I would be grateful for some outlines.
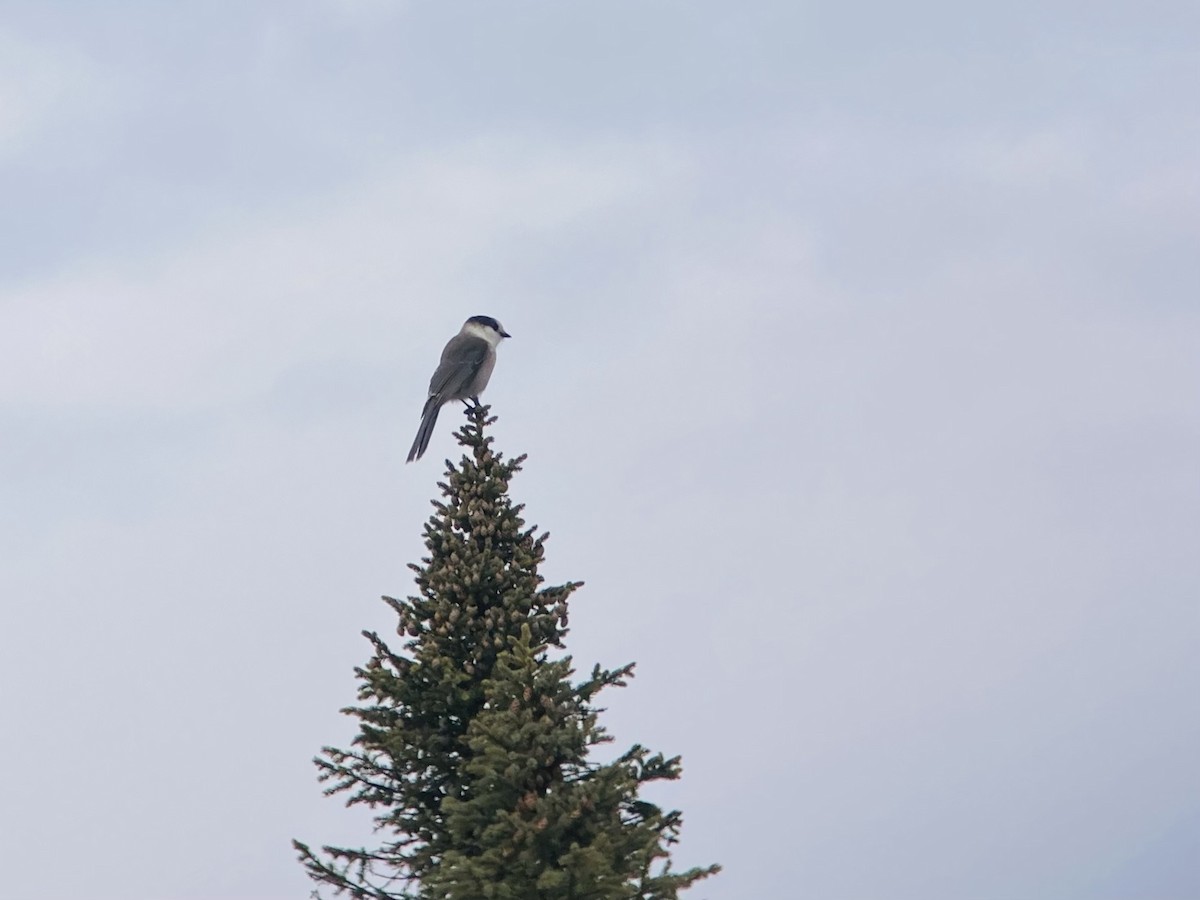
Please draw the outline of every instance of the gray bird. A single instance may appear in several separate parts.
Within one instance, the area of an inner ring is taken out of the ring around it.
[[[466,321],[457,335],[450,339],[443,350],[439,364],[430,381],[428,397],[423,409],[421,423],[407,460],[411,462],[421,457],[426,450],[441,407],[449,401],[471,399],[478,403],[478,396],[488,384],[496,359],[495,349],[504,338],[511,337],[495,318],[487,316],[473,316]]]

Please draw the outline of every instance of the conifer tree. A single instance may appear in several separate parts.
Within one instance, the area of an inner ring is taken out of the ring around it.
[[[382,844],[373,848],[311,847],[293,842],[312,880],[358,900],[484,900],[674,900],[684,888],[719,870],[718,866],[671,871],[670,855],[682,818],[638,797],[642,785],[680,777],[680,761],[635,745],[608,764],[589,759],[590,750],[611,740],[599,724],[595,698],[605,687],[624,686],[634,664],[611,670],[595,666],[587,678],[574,683],[571,657],[562,654],[570,597],[582,581],[545,588],[538,572],[548,535],[526,527],[507,491],[525,456],[508,461],[491,447],[489,407],[476,405],[455,437],[467,451],[458,465],[447,462],[447,477],[424,532],[428,555],[414,569],[419,595],[403,601],[384,597],[397,616],[405,651],[397,654],[376,633],[364,632],[375,652],[364,668],[357,669],[359,704],[343,711],[358,720],[358,733],[348,751],[326,746],[315,761],[328,794],[348,792],[347,804],[371,807]]]

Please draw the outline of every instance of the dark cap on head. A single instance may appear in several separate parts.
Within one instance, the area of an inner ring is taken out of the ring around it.
[[[493,329],[504,337],[512,337],[503,328],[495,318],[483,315],[477,315],[470,318],[468,322],[479,324]]]

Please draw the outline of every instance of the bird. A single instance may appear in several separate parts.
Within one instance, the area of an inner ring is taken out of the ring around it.
[[[423,407],[421,423],[407,459],[410,463],[420,458],[425,453],[441,407],[452,400],[462,400],[465,405],[468,398],[478,404],[478,396],[487,386],[496,361],[496,348],[503,339],[511,337],[496,319],[489,316],[477,315],[467,319],[458,333],[448,341],[441,355],[440,362],[431,379],[427,399]]]

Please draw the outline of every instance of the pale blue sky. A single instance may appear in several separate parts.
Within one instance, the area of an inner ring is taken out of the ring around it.
[[[510,332],[489,391],[501,450],[531,455],[513,493],[553,536],[544,575],[588,582],[575,601],[570,648],[582,665],[638,660],[638,679],[611,699],[607,722],[618,740],[684,755],[685,777],[659,798],[686,814],[679,864],[721,861],[727,869],[691,897],[1172,900],[1200,895],[1200,298],[1200,8],[1193,3],[843,4],[668,2],[39,3],[0,1],[0,547],[1,895],[36,900],[284,900],[310,890],[288,844],[370,840],[368,819],[321,796],[309,758],[324,744],[348,742],[354,667],[368,656],[359,630],[391,627],[379,594],[404,595],[456,416],[448,411],[423,462],[403,465],[436,354],[467,315],[494,314]]]

